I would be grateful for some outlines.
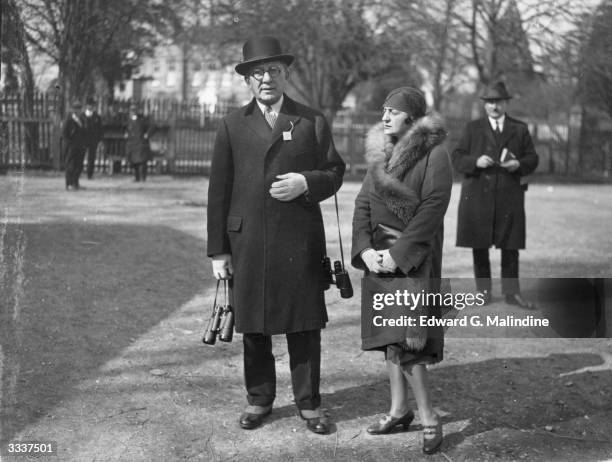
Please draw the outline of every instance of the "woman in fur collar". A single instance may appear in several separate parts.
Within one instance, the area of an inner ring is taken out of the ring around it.
[[[400,424],[407,429],[414,416],[409,404],[408,389],[412,389],[424,428],[423,451],[429,453],[437,451],[442,443],[442,428],[440,420],[433,409],[427,385],[426,365],[441,361],[443,351],[443,329],[420,326],[420,315],[439,316],[439,308],[419,304],[416,308],[406,305],[405,298],[381,299],[383,294],[434,292],[439,291],[444,217],[450,198],[452,182],[451,166],[448,153],[442,145],[447,132],[438,114],[426,114],[425,98],[419,90],[409,87],[401,87],[390,92],[384,103],[382,121],[370,130],[366,139],[366,157],[369,167],[360,192],[356,198],[353,225],[352,265],[366,271],[362,283],[362,349],[384,351],[391,389],[390,414],[368,428],[370,434],[388,433]],[[387,320],[412,318],[413,326],[390,327],[382,324]]]

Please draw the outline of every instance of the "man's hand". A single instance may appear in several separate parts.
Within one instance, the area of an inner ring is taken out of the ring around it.
[[[308,189],[306,178],[301,174],[290,172],[290,173],[279,175],[276,178],[280,180],[271,184],[270,195],[275,199],[286,202],[294,199],[305,193]]]
[[[367,267],[369,271],[375,273],[384,272],[384,268],[381,266],[382,260],[382,256],[375,250],[371,248],[365,250],[361,252],[361,257]]]
[[[398,266],[395,262],[390,254],[388,249],[380,252],[380,254],[382,258],[382,267],[386,270],[385,272],[393,273],[397,270]]]
[[[480,168],[485,168],[493,166],[495,163],[493,159],[490,156],[486,155],[482,155],[477,159],[476,164],[476,166]]]
[[[231,254],[220,254],[212,257],[212,266],[213,274],[216,279],[231,279],[233,272],[233,268]]]
[[[512,159],[504,162],[500,164],[500,166],[506,169],[510,172],[513,172],[517,170],[520,166],[520,162],[516,159]]]

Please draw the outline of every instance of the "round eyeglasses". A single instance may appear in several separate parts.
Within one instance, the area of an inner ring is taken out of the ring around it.
[[[248,73],[254,78],[260,81],[264,78],[265,73],[267,72],[271,78],[276,78],[281,74],[282,70],[280,67],[275,66],[271,66],[265,69],[261,68],[255,68]]]

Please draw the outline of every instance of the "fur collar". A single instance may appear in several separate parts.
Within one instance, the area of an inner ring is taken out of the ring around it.
[[[420,201],[420,191],[415,191],[409,186],[403,183],[406,173],[415,166],[418,161],[428,155],[432,149],[443,142],[447,134],[442,117],[436,113],[430,113],[416,121],[412,127],[399,139],[394,144],[392,138],[384,135],[382,122],[375,125],[368,131],[365,143],[365,158],[369,165],[375,190],[380,194],[388,208],[394,213],[406,224],[412,217]]]

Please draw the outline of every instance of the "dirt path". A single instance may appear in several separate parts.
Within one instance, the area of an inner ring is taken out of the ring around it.
[[[263,427],[250,432],[239,430],[235,421],[244,404],[240,335],[232,343],[206,347],[199,340],[210,309],[213,287],[205,254],[205,224],[206,180],[153,177],[145,184],[133,184],[128,177],[104,177],[84,182],[85,190],[77,193],[63,191],[61,176],[0,176],[0,309],[1,440],[49,440],[57,442],[59,457],[47,459],[66,461],[282,460],[303,461],[504,460],[536,460],[599,461],[612,457],[611,339],[537,338],[537,332],[524,331],[519,338],[494,338],[493,330],[479,331],[477,337],[458,330],[447,337],[444,361],[432,369],[431,379],[434,401],[444,420],[445,441],[441,455],[422,457],[418,421],[408,432],[379,437],[368,436],[364,428],[388,409],[388,388],[383,360],[376,354],[360,352],[358,298],[342,301],[334,291],[327,292],[330,323],[323,333],[322,401],[337,426],[333,434],[321,437],[307,432],[292,403],[288,361],[284,338],[275,338],[278,380],[274,413]],[[528,198],[529,248],[522,256],[522,272],[527,277],[610,276],[611,186],[531,186]],[[471,274],[469,252],[453,247],[457,188],[446,221],[445,275],[458,277]],[[348,183],[340,192],[343,240],[349,242],[353,199],[359,185]],[[324,203],[330,250],[337,249],[332,217],[333,203]],[[514,314],[499,298],[477,314]],[[359,294],[359,274],[352,271],[352,279]],[[494,269],[500,265],[492,253]],[[25,460],[3,456],[1,460]]]

